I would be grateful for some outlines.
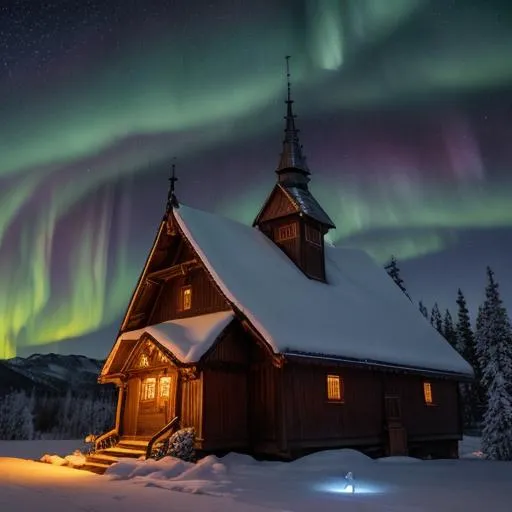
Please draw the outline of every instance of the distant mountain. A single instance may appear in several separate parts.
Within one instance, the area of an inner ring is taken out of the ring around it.
[[[18,357],[0,362],[0,393],[13,389],[23,389],[28,391],[35,387],[39,390],[53,392],[63,392],[70,388],[74,391],[87,391],[97,386],[97,379],[104,361],[102,361],[78,355],[61,355],[50,353],[52,354],[35,354],[25,358]]]

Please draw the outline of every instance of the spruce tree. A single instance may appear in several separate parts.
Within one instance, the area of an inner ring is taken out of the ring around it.
[[[487,457],[494,460],[512,460],[512,330],[511,323],[500,297],[498,284],[495,280],[493,271],[487,267],[487,284],[484,304],[483,304],[476,334],[476,350],[482,372],[482,382],[487,392],[487,403],[485,409],[482,436],[482,450]]]
[[[436,302],[432,309],[431,314],[430,321],[433,326],[442,334],[443,334],[443,323],[440,311],[438,306]]]
[[[385,265],[385,269],[388,274],[393,280],[395,283],[410,300],[412,300],[405,287],[404,282],[400,275],[400,270],[396,259],[393,255],[389,262]]]
[[[456,346],[456,332],[454,328],[452,316],[447,308],[443,321],[442,333],[445,338],[450,344],[454,349]]]
[[[482,419],[482,411],[484,398],[481,382],[481,376],[480,367],[476,353],[475,340],[471,325],[469,313],[464,295],[459,288],[457,297],[458,313],[456,327],[456,342],[455,347],[468,363],[473,367],[475,374],[475,380],[471,383],[462,383],[460,387],[462,396],[464,425],[467,429],[478,426]]]
[[[420,300],[418,304],[419,309],[422,315],[428,320],[429,316],[427,307],[425,306],[421,300]]]

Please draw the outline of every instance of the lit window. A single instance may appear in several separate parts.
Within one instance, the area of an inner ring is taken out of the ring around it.
[[[320,246],[322,245],[321,240],[321,235],[320,231],[306,224],[305,229],[305,236],[307,241],[315,245],[319,245]]]
[[[148,367],[149,365],[149,359],[147,354],[143,354],[140,356],[139,365],[141,367]]]
[[[192,303],[192,291],[191,286],[186,286],[181,289],[181,309],[183,310],[187,310],[191,309]]]
[[[278,241],[282,241],[290,239],[296,238],[296,223],[292,223],[294,224],[291,224],[279,227],[278,232]]]
[[[433,399],[431,383],[427,382],[424,382],[423,385],[424,399],[426,404],[428,405],[432,405],[433,403]]]
[[[328,400],[335,401],[343,401],[344,397],[343,380],[337,375],[327,375],[327,392]]]
[[[144,380],[142,390],[141,400],[151,400],[155,398],[156,384],[156,378],[148,378]]]
[[[160,393],[160,397],[167,398],[170,396],[170,377],[161,377],[160,380],[159,389]]]

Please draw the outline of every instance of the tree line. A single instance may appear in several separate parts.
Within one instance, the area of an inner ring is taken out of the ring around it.
[[[69,389],[65,394],[47,393],[42,393],[34,388],[30,394],[22,390],[13,391],[0,397],[0,440],[63,439],[82,439],[89,434],[99,434],[109,430],[113,427],[115,410],[114,393],[111,389],[99,390],[95,389],[85,393],[78,393]]]
[[[436,302],[429,311],[420,299],[418,305],[420,312],[447,341],[473,368],[475,377],[473,381],[460,383],[462,415],[465,432],[476,432],[482,436],[482,451],[488,458],[498,460],[512,460],[512,323],[500,295],[499,285],[492,268],[486,267],[487,281],[483,301],[479,307],[474,323],[472,323],[464,294],[460,288],[457,293],[456,303],[457,311],[454,318],[448,309],[442,314]],[[396,260],[393,256],[385,268],[393,280],[412,302],[412,300],[406,289]]]

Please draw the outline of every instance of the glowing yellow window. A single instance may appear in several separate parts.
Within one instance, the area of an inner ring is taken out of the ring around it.
[[[343,401],[344,399],[343,392],[344,394],[343,382],[339,375],[327,375],[327,392],[328,400],[333,401]]]
[[[156,378],[148,378],[144,380],[142,389],[141,400],[151,400],[155,398],[156,386]]]
[[[143,354],[140,356],[139,365],[141,367],[148,367],[149,365],[149,359],[147,354]]]
[[[170,395],[170,382],[171,378],[169,377],[161,377],[160,380],[159,388],[160,392],[160,397],[164,398],[168,398]]]
[[[423,388],[425,404],[430,405],[434,404],[433,403],[433,399],[431,383],[427,382],[423,382]]]
[[[186,286],[181,289],[181,309],[183,310],[187,310],[191,309],[192,303],[192,291],[191,286]]]
[[[291,239],[296,238],[296,222],[291,224],[279,227],[278,234],[278,241],[282,241]]]

